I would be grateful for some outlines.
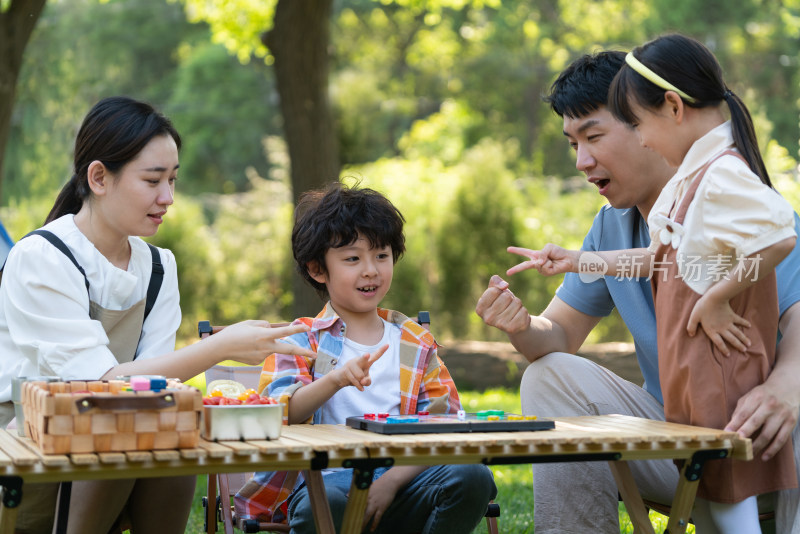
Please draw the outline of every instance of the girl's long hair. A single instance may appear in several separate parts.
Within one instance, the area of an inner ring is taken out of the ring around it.
[[[751,116],[746,106],[738,96],[729,90],[723,79],[721,67],[710,50],[697,40],[678,34],[669,34],[651,41],[633,50],[633,55],[648,68],[693,98],[694,103],[683,99],[684,105],[695,108],[700,108],[719,105],[724,99],[730,110],[734,143],[749,165],[752,171],[759,176],[762,182],[773,187],[760,152]],[[647,109],[655,109],[663,104],[666,90],[649,81],[625,63],[617,74],[610,88],[608,106],[612,114],[618,119],[629,124],[636,124],[640,120],[632,111],[629,98],[634,98],[639,105]]]

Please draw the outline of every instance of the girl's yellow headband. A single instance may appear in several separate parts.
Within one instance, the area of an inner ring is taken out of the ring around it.
[[[692,103],[696,102],[696,99],[690,96],[667,81],[638,60],[633,54],[633,52],[629,52],[625,58],[626,63],[639,74],[657,86],[666,90],[670,90],[675,92],[684,99]]]

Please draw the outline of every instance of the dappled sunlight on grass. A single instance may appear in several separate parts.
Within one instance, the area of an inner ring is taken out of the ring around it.
[[[623,504],[621,502],[619,508],[620,534],[633,534],[634,531],[633,526]],[[668,525],[668,517],[651,510],[649,514],[650,521],[654,528],[655,532],[664,532]],[[695,525],[689,524],[686,530],[686,534],[695,534]]]
[[[498,532],[526,534],[534,532],[533,514],[532,471],[530,465],[524,465],[510,465],[492,466],[496,485],[498,489],[498,494],[495,500],[500,506],[501,514],[498,520]],[[485,520],[473,530],[473,534],[485,534],[487,530]]]
[[[519,390],[515,391],[501,388],[495,388],[486,390],[482,392],[466,391],[459,392],[464,409],[469,412],[491,409],[501,409],[507,412],[514,413],[519,413],[521,409],[520,403]]]

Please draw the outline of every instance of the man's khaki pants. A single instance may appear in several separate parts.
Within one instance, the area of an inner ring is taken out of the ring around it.
[[[621,414],[664,421],[663,406],[645,390],[587,359],[566,353],[551,353],[530,364],[523,376],[521,386],[522,414],[546,417]],[[619,533],[618,508],[618,489],[606,462],[533,464],[534,508],[534,521],[536,534]],[[638,487],[644,499],[670,505],[678,480],[678,470],[670,459],[629,462]],[[799,490],[787,490],[759,498],[759,504],[771,509],[777,497],[776,524],[777,534],[800,534],[800,519],[798,511]],[[800,433],[796,427],[793,435],[796,467],[800,466]]]

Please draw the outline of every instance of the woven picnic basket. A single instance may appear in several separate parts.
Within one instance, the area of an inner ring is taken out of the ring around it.
[[[202,396],[199,390],[176,381],[168,381],[166,390],[158,391],[129,391],[127,382],[120,380],[109,381],[23,382],[22,397],[26,434],[47,454],[81,453],[186,448],[196,447],[199,439],[202,410]]]

